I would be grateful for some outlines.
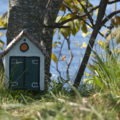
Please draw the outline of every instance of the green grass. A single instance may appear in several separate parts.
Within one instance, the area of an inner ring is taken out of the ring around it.
[[[45,93],[36,93],[25,91],[14,91],[6,90],[4,87],[3,82],[3,78],[4,74],[2,69],[0,69],[0,101],[0,120],[120,120],[120,67],[120,63],[118,59],[119,58],[114,57],[114,59],[110,57],[108,57],[106,62],[103,60],[96,54],[95,63],[91,68],[91,70],[94,74],[89,78],[89,82],[85,84],[89,84],[93,86],[91,90],[87,90],[85,86],[82,90],[82,92],[77,90],[74,87],[72,92],[68,92],[62,89],[62,86],[60,82],[60,84],[56,84],[54,83],[55,86],[53,90],[48,91]]]
[[[54,93],[50,92],[43,95],[39,94],[36,94],[37,98],[34,98],[35,95],[32,92],[31,94],[19,92],[10,92],[4,91],[4,94],[1,95],[2,98],[0,102],[0,120],[114,120],[119,120],[120,108],[119,110],[120,103],[116,101],[115,100],[110,94],[103,94],[99,93],[93,94],[92,95],[88,97],[84,97],[76,95],[68,94],[70,93],[64,93],[66,94],[59,92],[59,93],[55,95]]]
[[[116,55],[107,55],[106,60],[105,59],[101,59],[101,57],[97,54],[95,52],[95,56],[94,65],[90,67],[91,71],[93,71],[93,73],[92,78],[87,81],[91,81],[92,82],[95,89],[102,92],[107,92],[107,91],[112,94],[118,96],[120,96],[120,57],[119,53],[116,57]]]

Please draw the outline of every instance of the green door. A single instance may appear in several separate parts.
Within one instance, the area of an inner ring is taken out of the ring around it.
[[[39,77],[40,71],[40,58],[38,57],[11,57],[10,60],[10,77],[11,75],[10,79],[11,77],[10,82],[10,87],[13,89],[17,89],[32,90],[39,90],[39,85],[40,87],[39,83],[40,75]]]
[[[31,90],[39,90],[39,79],[40,69],[39,71],[40,67],[40,63],[39,65],[40,61],[38,57],[31,57],[27,58],[26,56],[25,61],[26,65],[25,63],[25,70],[26,68],[25,72],[26,70],[24,85],[25,88]]]
[[[10,60],[10,80],[9,87],[13,89],[23,89],[23,85],[24,75],[25,71],[24,70],[24,58],[20,57],[11,57]]]

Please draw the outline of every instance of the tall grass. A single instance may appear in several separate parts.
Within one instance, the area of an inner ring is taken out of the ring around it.
[[[106,59],[102,59],[104,58],[102,57],[101,57],[96,53],[94,52],[95,57],[94,62],[94,66],[93,64],[90,68],[93,73],[92,76],[93,77],[89,80],[92,81],[94,88],[95,88],[100,91],[103,92],[109,92],[117,96],[120,96],[120,58],[119,53],[117,56],[112,54],[113,55],[107,55]],[[105,58],[105,56],[103,57]]]
[[[120,67],[120,63],[118,55],[117,56],[107,56],[106,60],[102,59],[98,54],[94,53],[95,55],[94,63],[91,67],[92,74],[89,80],[93,87],[94,92],[90,92],[85,86],[83,90],[81,91],[86,91],[86,88],[89,93],[90,93],[89,97],[82,97],[81,92],[76,89],[77,88],[72,87],[74,94],[69,92],[62,89],[62,83],[54,83],[53,86],[55,88],[48,91],[44,94],[39,93],[35,93],[28,91],[12,91],[5,89],[4,88],[3,81],[4,73],[3,69],[0,69],[0,120],[119,120],[120,118]]]

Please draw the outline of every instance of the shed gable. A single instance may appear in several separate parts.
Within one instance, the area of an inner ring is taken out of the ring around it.
[[[12,55],[12,51],[14,53],[18,52],[19,54],[23,52],[20,52],[19,46],[20,47],[19,45],[26,42],[29,43],[30,47],[29,51],[28,51],[24,53],[29,53],[30,54],[31,52],[31,55],[33,51],[35,55],[35,52],[39,51],[39,54],[43,55],[41,56],[46,56],[47,55],[45,46],[43,44],[42,47],[38,41],[37,43],[37,39],[36,41],[26,30],[24,30],[17,36],[8,44],[6,49],[1,53],[0,52],[0,57],[4,57],[9,53],[10,54],[11,53]],[[14,50],[15,51],[12,50],[13,48]]]
[[[41,50],[40,49],[39,50],[37,46],[36,48],[36,45],[32,43],[29,39],[28,37],[27,39],[27,37],[23,35],[17,43],[8,51],[7,55],[11,55],[10,56],[14,55],[19,56],[17,55],[22,56],[27,55],[27,56],[31,55],[29,56],[35,55],[33,56],[38,55],[43,57],[44,56]],[[25,43],[28,45],[29,49],[25,52],[21,51],[20,48],[21,44],[22,44]]]

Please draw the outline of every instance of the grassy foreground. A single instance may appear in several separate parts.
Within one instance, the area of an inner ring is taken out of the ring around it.
[[[93,85],[91,89],[87,89],[85,85],[81,92],[73,88],[72,92],[66,92],[66,91],[62,89],[62,84],[55,84],[54,89],[49,91],[45,93],[35,93],[23,91],[15,91],[5,90],[2,84],[3,84],[2,79],[3,81],[3,73],[1,69],[0,74],[0,120],[120,120],[120,63],[117,59],[113,59],[113,57],[106,62],[104,62],[98,57],[100,56],[96,56],[95,66],[92,66],[93,76],[88,80],[87,84]]]
[[[53,91],[48,92],[45,94],[39,93],[35,93],[20,91],[12,91],[4,90],[2,87],[0,90],[0,120],[120,120],[120,97],[114,96],[108,92],[104,93],[96,92],[98,93],[92,93],[88,96],[84,97],[76,90],[74,90],[74,93],[71,93],[63,91],[63,90],[57,93]]]
[[[16,92],[12,92],[3,90],[0,90],[0,120],[120,120],[120,98],[115,97],[110,94],[102,94],[100,93],[92,94],[88,97],[83,97],[78,93],[75,94],[77,95],[73,95],[69,93],[64,93],[60,92],[56,95],[51,92],[43,95],[31,93]]]

